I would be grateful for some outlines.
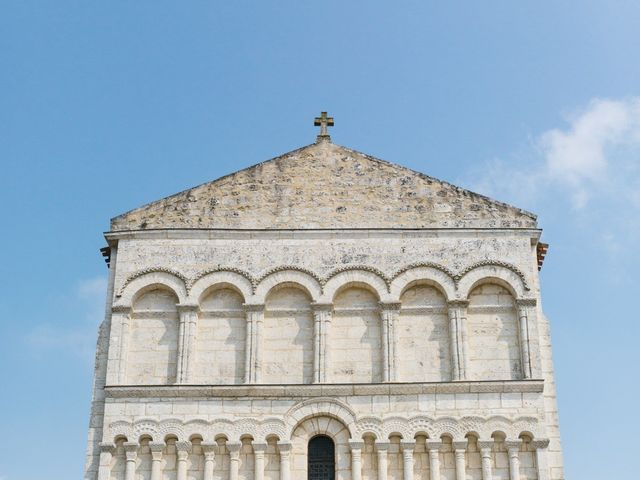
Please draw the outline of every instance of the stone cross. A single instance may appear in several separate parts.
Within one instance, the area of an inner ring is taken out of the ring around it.
[[[314,126],[321,126],[319,137],[329,137],[327,127],[334,126],[334,121],[333,117],[328,117],[326,112],[321,112],[321,116],[314,119]]]

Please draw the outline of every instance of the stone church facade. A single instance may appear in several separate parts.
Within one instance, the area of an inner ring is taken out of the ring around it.
[[[334,144],[324,130],[314,144],[116,217],[106,235],[110,268],[106,316],[99,333],[85,480],[464,480],[562,480],[563,472],[548,321],[542,312],[538,271],[544,249],[535,215],[410,170]]]

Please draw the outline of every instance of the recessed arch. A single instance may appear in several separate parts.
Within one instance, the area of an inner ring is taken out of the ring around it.
[[[324,287],[324,293],[322,299],[322,303],[331,303],[340,290],[353,286],[357,286],[361,288],[365,288],[373,292],[377,296],[378,300],[386,302],[391,301],[391,296],[389,295],[387,285],[384,279],[375,273],[365,270],[354,269],[340,272],[330,278],[326,283]]]
[[[163,271],[151,271],[136,277],[127,283],[124,287],[115,306],[131,307],[137,298],[149,290],[156,288],[165,288],[172,291],[178,299],[179,303],[184,303],[187,298],[186,284],[182,278],[176,276],[176,274]]]
[[[517,299],[526,297],[526,293],[529,289],[521,275],[518,271],[503,265],[493,264],[488,264],[475,267],[467,271],[461,278],[458,283],[458,291],[461,298],[468,299],[469,295],[474,288],[485,283],[494,283],[504,287]]]
[[[272,272],[262,279],[257,285],[253,302],[258,303],[264,303],[269,292],[275,287],[280,284],[296,284],[306,291],[313,301],[317,301],[322,295],[322,288],[318,280],[305,271],[291,269]]]
[[[214,271],[206,274],[198,278],[191,287],[189,294],[189,298],[192,303],[200,303],[206,294],[213,289],[222,288],[230,288],[241,294],[245,302],[250,302],[253,294],[251,280],[237,272],[229,271]]]
[[[392,280],[389,290],[392,297],[399,300],[403,293],[412,286],[421,283],[433,286],[441,292],[448,301],[456,298],[456,286],[453,278],[442,270],[431,266],[418,266],[407,270],[399,274]]]

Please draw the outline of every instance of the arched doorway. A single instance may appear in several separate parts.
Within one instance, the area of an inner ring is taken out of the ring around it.
[[[333,440],[329,437],[325,435],[318,435],[309,440],[307,456],[308,461],[307,476],[308,480],[335,480],[335,448]]]

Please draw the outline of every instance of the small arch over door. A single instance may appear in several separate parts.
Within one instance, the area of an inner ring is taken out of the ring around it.
[[[309,442],[307,455],[308,461],[308,480],[335,480],[335,446],[333,441],[330,437],[323,435],[314,436]]]

